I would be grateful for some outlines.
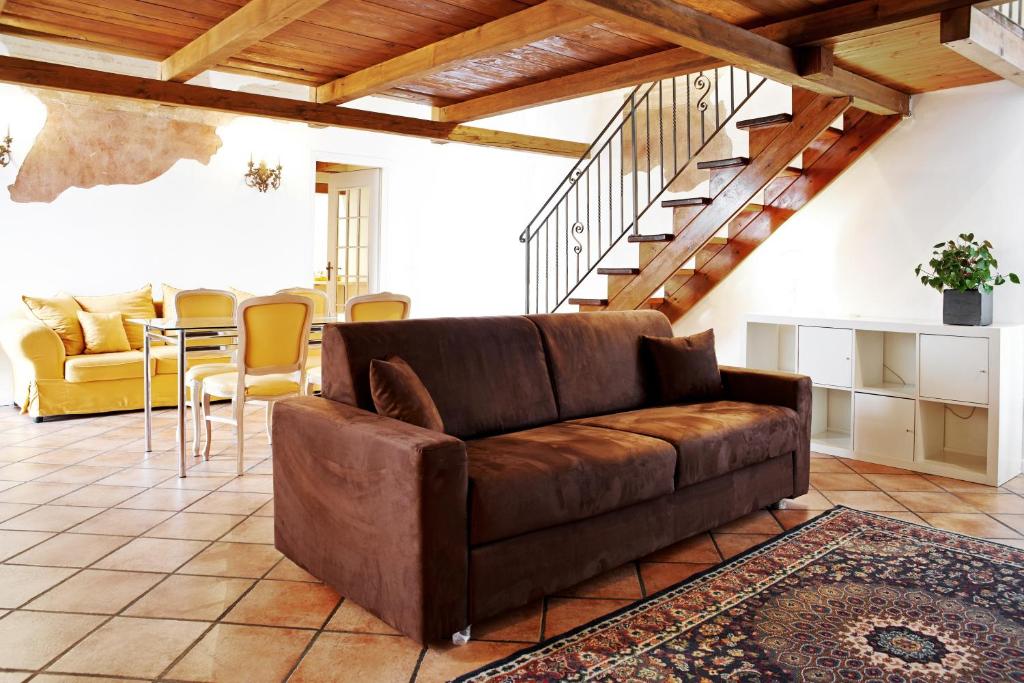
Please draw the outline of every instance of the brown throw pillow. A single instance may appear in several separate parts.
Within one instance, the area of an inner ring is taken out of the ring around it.
[[[699,402],[719,399],[724,391],[715,351],[713,330],[686,337],[670,338],[643,336],[642,341],[651,359],[661,402],[666,404]]]
[[[399,356],[389,356],[383,360],[375,359],[371,361],[369,374],[371,394],[376,409],[379,414],[438,432],[444,432],[443,421],[431,396],[414,370]]]

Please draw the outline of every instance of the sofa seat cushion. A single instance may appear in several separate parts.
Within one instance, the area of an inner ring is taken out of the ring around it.
[[[71,356],[65,360],[65,379],[69,382],[86,382],[108,380],[133,379],[143,379],[143,353],[137,350],[129,351]],[[151,358],[151,371],[156,362]]]
[[[561,423],[467,442],[468,468],[470,483],[470,543],[474,546],[597,515],[672,493],[676,462],[676,450],[667,442],[632,433]]]
[[[655,407],[576,420],[574,424],[611,429],[662,439],[674,445],[678,453],[676,488],[688,486],[797,450],[800,431],[800,423],[796,412],[786,407],[731,401],[715,401],[686,405]]]
[[[177,374],[177,344],[151,348],[151,358],[155,360],[155,374]],[[191,368],[197,365],[210,363],[223,364],[232,362],[232,352],[214,349],[207,350],[188,351],[187,366]]]

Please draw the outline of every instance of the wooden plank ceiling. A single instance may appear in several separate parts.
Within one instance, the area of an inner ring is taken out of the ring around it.
[[[320,102],[339,102],[382,86],[381,94],[435,105],[439,120],[461,121],[685,72],[690,62],[699,66],[710,63],[700,55],[632,22],[617,22],[608,16],[573,15],[587,3],[575,3],[547,13],[536,22],[497,21],[541,4],[542,0],[199,0],[5,0],[0,0],[0,32],[66,42],[88,48],[164,61],[165,79],[183,80],[214,61],[219,69],[320,87]],[[835,66],[905,93],[915,93],[994,80],[999,77],[939,44],[939,11],[968,3],[909,0],[675,0],[688,7],[744,28],[762,27],[769,38],[793,46],[792,38],[833,48]],[[239,27],[220,23],[251,3],[253,16],[231,17]],[[858,10],[867,18],[842,24],[841,18]],[[522,35],[532,42],[517,45],[509,36]],[[886,15],[909,18],[889,24]]]

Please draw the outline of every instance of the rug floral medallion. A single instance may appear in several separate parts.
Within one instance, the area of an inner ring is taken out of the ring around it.
[[[773,540],[700,575],[578,629],[457,679],[462,682],[587,681],[775,681],[913,683],[983,681],[1024,681],[1024,550],[844,508],[837,508]]]

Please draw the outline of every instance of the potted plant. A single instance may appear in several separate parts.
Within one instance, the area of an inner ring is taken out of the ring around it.
[[[989,241],[977,242],[973,233],[962,234],[956,239],[934,245],[933,256],[928,263],[930,271],[921,263],[915,269],[915,273],[923,284],[943,293],[943,323],[951,325],[989,325],[992,321],[992,289],[1009,281],[1020,285],[1020,277],[1015,273],[1008,273],[1005,277],[996,271],[998,263],[991,252],[993,246]]]

